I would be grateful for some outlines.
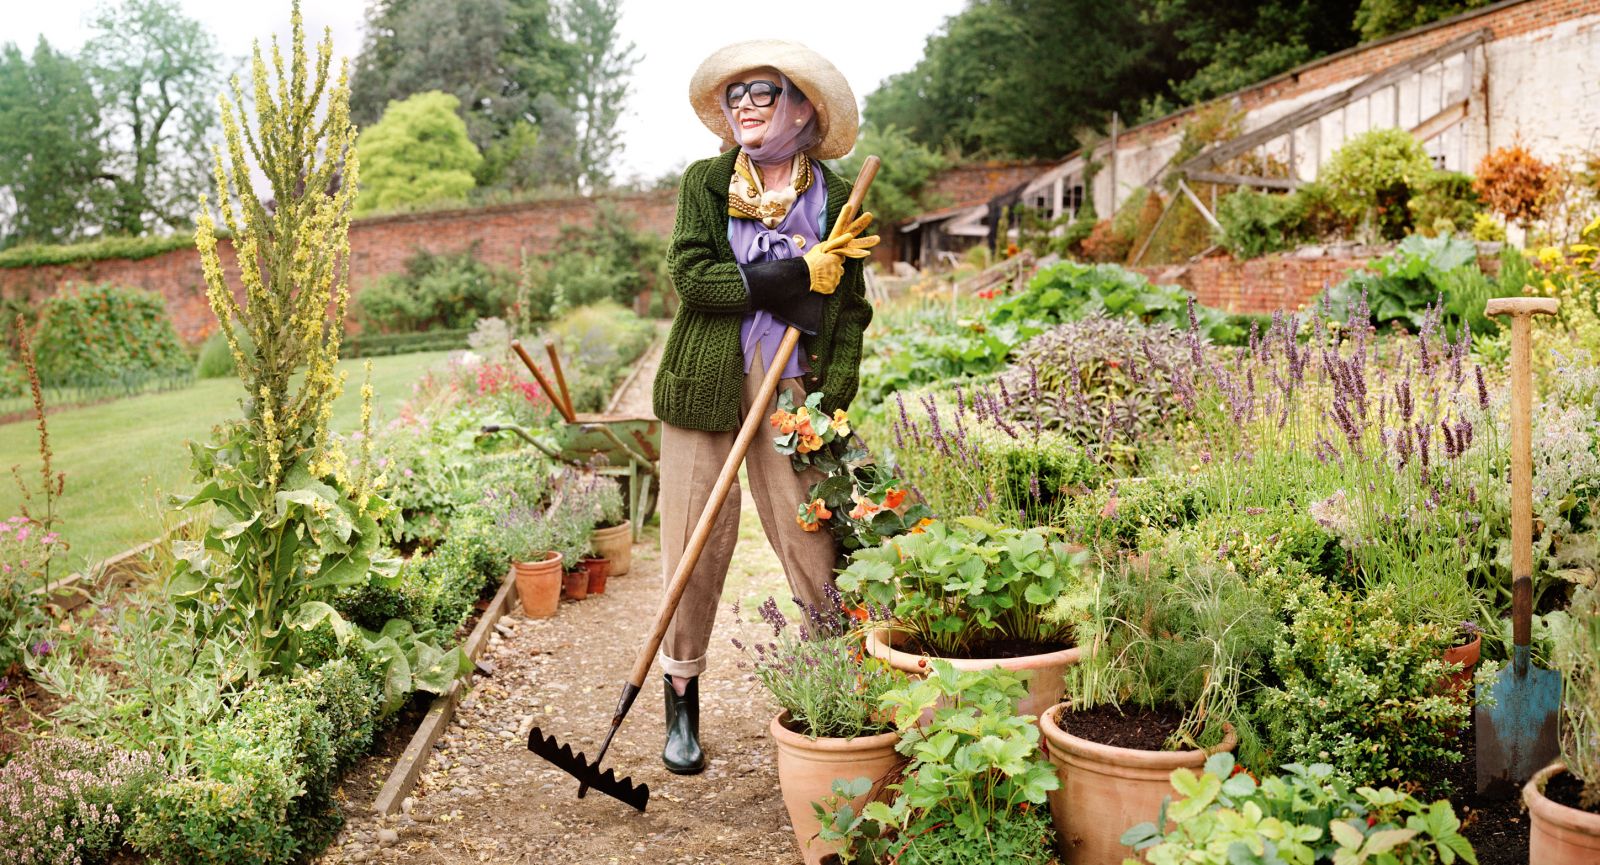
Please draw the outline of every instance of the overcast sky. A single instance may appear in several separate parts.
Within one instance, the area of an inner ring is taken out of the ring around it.
[[[697,120],[687,102],[687,85],[695,66],[715,49],[730,42],[755,38],[785,38],[805,42],[840,68],[861,100],[885,77],[910,68],[921,58],[926,37],[965,5],[964,0],[811,0],[803,5],[754,7],[729,2],[645,0],[623,0],[623,37],[636,43],[642,56],[634,75],[626,112],[619,126],[624,145],[617,174],[621,180],[635,175],[649,179],[716,152],[719,143]],[[0,15],[0,41],[16,41],[29,51],[41,33],[57,48],[75,52],[88,37],[87,20],[98,4],[93,0],[55,0],[41,3],[3,0]],[[248,55],[252,39],[288,34],[289,0],[262,0],[252,3],[219,3],[214,0],[179,0],[186,13],[202,22],[214,34],[223,53],[238,59]],[[336,56],[354,56],[360,49],[366,0],[317,0],[302,4],[308,30],[320,38],[323,27],[332,27]],[[814,30],[794,33],[793,24],[807,21]]]

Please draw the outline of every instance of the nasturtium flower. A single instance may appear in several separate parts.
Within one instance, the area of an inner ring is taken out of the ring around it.
[[[829,425],[836,434],[840,436],[850,436],[850,431],[849,420],[845,409],[836,409],[831,420]]]

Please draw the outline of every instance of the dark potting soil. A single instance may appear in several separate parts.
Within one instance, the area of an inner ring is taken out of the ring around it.
[[[1548,781],[1544,790],[1544,795],[1557,804],[1592,814],[1600,814],[1600,808],[1590,808],[1582,805],[1580,797],[1584,784],[1568,771],[1557,774]]]
[[[1167,741],[1180,726],[1184,716],[1183,711],[1174,706],[1163,705],[1152,708],[1139,708],[1125,710],[1112,706],[1100,706],[1089,710],[1062,712],[1057,719],[1062,728],[1073,735],[1096,743],[1124,748],[1153,751],[1164,750]]]
[[[893,644],[897,650],[913,654],[964,660],[979,659],[1009,659],[1051,653],[1072,648],[1072,644],[1061,642],[1043,644],[1011,638],[996,639],[975,643],[962,652],[946,655],[924,644],[917,637],[908,635],[895,640]]]
[[[1470,724],[1459,733],[1458,746],[1463,754],[1462,762],[1442,765],[1430,777],[1439,779],[1438,789],[1418,791],[1417,796],[1425,801],[1432,801],[1442,793],[1446,782],[1453,793],[1450,798],[1463,825],[1461,832],[1473,846],[1480,865],[1528,865],[1529,821],[1519,793],[1507,799],[1496,799],[1479,796],[1476,792],[1476,752],[1474,732]]]

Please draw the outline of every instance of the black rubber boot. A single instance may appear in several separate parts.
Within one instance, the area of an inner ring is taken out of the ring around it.
[[[672,677],[667,674],[664,678],[666,733],[666,743],[662,753],[663,762],[670,772],[681,775],[697,774],[705,768],[706,761],[698,739],[698,677],[689,678],[684,695],[678,696],[673,686]]]

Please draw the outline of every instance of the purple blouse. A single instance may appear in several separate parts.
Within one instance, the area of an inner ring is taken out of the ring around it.
[[[809,188],[800,196],[776,229],[769,229],[759,220],[734,217],[729,218],[728,238],[738,263],[747,264],[798,257],[818,241],[823,215],[826,211],[826,188],[819,165],[813,159],[811,166],[813,181]],[[741,326],[741,342],[746,372],[756,367],[763,371],[770,365],[771,355],[780,343],[788,324],[764,309],[746,314]],[[799,378],[807,368],[802,365],[801,351],[792,352],[782,374],[783,378]]]

